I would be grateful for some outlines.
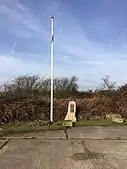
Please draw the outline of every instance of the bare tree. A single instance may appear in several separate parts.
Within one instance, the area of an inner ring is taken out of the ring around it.
[[[109,80],[109,76],[105,76],[107,77],[102,78],[103,83],[101,85],[101,89],[104,90],[115,90],[116,86],[116,82],[112,82]]]

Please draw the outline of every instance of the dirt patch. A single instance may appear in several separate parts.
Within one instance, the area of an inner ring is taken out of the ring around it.
[[[75,153],[72,155],[72,159],[75,160],[86,160],[90,159],[89,155],[85,153]]]
[[[74,153],[71,158],[74,160],[78,160],[76,161],[83,160],[96,159],[104,158],[104,155],[100,153],[92,152],[86,148],[85,147],[85,152],[83,153]]]

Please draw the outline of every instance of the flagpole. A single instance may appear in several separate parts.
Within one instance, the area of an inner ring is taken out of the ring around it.
[[[51,75],[51,98],[50,113],[50,121],[52,124],[53,120],[53,91],[54,85],[53,85],[54,71],[54,17],[51,17],[51,66],[50,64],[51,68],[51,71],[50,69],[51,73],[50,71]]]

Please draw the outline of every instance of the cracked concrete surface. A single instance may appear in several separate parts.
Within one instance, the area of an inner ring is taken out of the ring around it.
[[[127,140],[122,140],[122,138],[127,138],[127,127],[122,127],[81,127],[69,129],[66,131],[68,135],[68,139],[66,139],[65,131],[57,131],[34,133],[28,133],[20,138],[15,136],[11,136],[9,140],[1,140],[0,143],[1,148],[0,151],[0,169],[111,169],[109,168],[116,169],[127,169]],[[115,140],[100,140],[101,136],[103,138],[105,137],[114,139]],[[30,139],[28,138],[34,136],[34,139]],[[121,137],[121,140],[117,139],[115,139],[120,137]],[[24,139],[27,135],[28,139]]]
[[[67,130],[69,140],[70,139],[89,139],[87,140],[92,139],[105,139],[110,140],[115,139],[113,140],[117,139],[116,140],[120,139],[127,140],[127,126],[112,126],[106,127],[92,126],[88,126],[86,127],[78,127],[70,129]]]

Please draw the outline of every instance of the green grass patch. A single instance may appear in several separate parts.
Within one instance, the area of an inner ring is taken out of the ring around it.
[[[20,122],[19,124],[19,122],[11,124],[4,124],[0,126],[1,131],[0,132],[1,133],[0,136],[5,136],[5,135],[21,133],[34,132],[44,131],[53,130],[51,131],[56,130],[64,130],[65,128],[66,127],[62,126],[62,122],[60,122],[52,123],[51,126],[49,122],[45,122],[38,120],[40,121],[36,121],[30,122],[32,121]]]
[[[1,138],[3,136],[14,134],[20,134],[30,132],[48,131],[58,130],[62,130],[66,129],[66,126],[63,126],[63,121],[59,121],[55,122],[50,125],[50,123],[49,122],[45,122],[40,120],[36,121],[32,121],[34,122],[29,121],[23,122],[19,122],[11,124],[5,124],[0,126],[0,134]],[[74,126],[76,127],[81,126],[104,126],[102,127],[111,126],[120,126],[127,125],[127,120],[122,124],[115,123],[110,120],[103,119],[101,120],[85,120],[77,121]]]
[[[99,120],[84,120],[78,121],[75,123],[75,127],[80,126],[120,126],[127,125],[127,121],[125,120],[126,121],[122,124],[116,123],[111,120],[103,119]]]

